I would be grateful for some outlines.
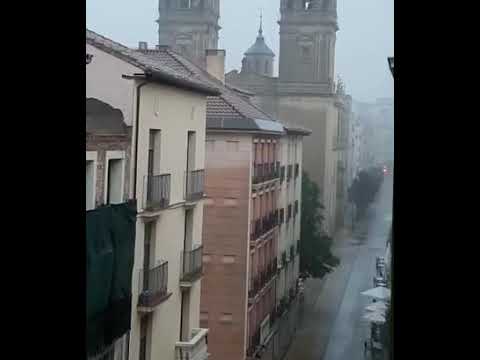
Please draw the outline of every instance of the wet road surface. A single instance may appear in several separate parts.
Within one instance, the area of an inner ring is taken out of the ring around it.
[[[305,302],[300,318],[300,323],[294,340],[284,360],[365,360],[363,343],[369,336],[369,324],[362,320],[364,308],[372,300],[359,294],[373,287],[373,277],[375,273],[375,262],[376,256],[384,256],[386,244],[392,221],[392,207],[393,181],[391,177],[387,177],[363,222],[357,224],[354,232],[344,231],[335,241],[334,252],[341,260],[341,265],[325,278],[321,280],[315,279],[309,279],[306,284]]]

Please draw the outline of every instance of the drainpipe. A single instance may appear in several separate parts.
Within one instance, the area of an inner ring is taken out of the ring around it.
[[[133,195],[135,199],[137,195],[137,179],[138,157],[138,143],[140,123],[140,100],[141,88],[149,82],[146,81],[141,83],[136,87],[136,120],[135,143],[134,163],[134,167],[133,190]]]

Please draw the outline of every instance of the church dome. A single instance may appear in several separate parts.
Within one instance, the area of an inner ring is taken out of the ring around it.
[[[245,53],[245,55],[265,55],[274,57],[275,55],[273,51],[266,45],[265,40],[263,36],[263,32],[262,25],[260,25],[260,27],[258,35],[256,39],[256,41]]]

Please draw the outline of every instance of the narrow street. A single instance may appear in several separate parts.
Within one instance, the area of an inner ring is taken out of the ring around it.
[[[364,308],[371,300],[359,294],[363,291],[373,287],[373,277],[375,273],[375,256],[383,256],[392,221],[392,208],[393,180],[392,176],[387,176],[374,204],[370,208],[366,217],[362,222],[357,224],[354,233],[346,231],[337,238],[333,252],[341,259],[341,265],[323,280],[311,279],[306,282],[305,302],[296,336],[284,360],[355,360],[365,359],[363,342],[368,338],[369,330],[369,324],[362,319]]]

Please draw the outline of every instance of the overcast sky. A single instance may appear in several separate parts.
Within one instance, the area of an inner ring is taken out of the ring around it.
[[[387,65],[387,57],[394,54],[394,12],[393,8],[394,0],[338,0],[339,31],[337,33],[336,74],[341,76],[345,83],[347,91],[358,101],[374,101],[379,97],[393,97],[393,81]],[[280,0],[221,0],[220,39],[219,47],[227,50],[226,70],[239,69],[243,54],[254,42],[258,31],[260,9],[263,9],[264,35],[267,43],[276,55],[276,69],[278,69],[279,33],[278,21]],[[158,42],[157,27],[155,21],[158,17],[158,0],[86,0],[86,16],[88,28],[128,46],[136,46],[139,41],[147,41],[152,48]]]

